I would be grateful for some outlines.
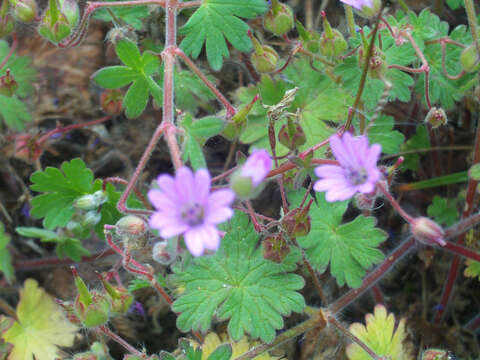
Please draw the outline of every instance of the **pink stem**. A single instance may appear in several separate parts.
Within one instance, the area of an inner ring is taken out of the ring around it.
[[[406,221],[409,223],[412,223],[414,219],[405,211],[393,197],[390,193],[381,182],[378,182],[376,186],[383,193],[386,198],[394,208],[404,219]]]
[[[102,325],[98,327],[97,326],[98,331],[104,334],[114,341],[118,343],[120,345],[130,354],[132,354],[143,359],[147,359],[147,355],[139,351],[118,335],[103,325]]]
[[[443,248],[459,256],[465,257],[471,259],[475,261],[480,262],[480,253],[473,251],[470,249],[461,245],[454,243],[455,242],[446,241],[446,245]]]

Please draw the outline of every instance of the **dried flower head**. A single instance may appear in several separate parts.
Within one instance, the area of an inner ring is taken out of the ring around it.
[[[369,147],[367,136],[354,137],[349,133],[345,133],[342,138],[335,134],[330,139],[330,146],[335,157],[338,161],[340,165],[323,165],[316,168],[315,173],[320,179],[314,185],[314,190],[319,192],[326,191],[326,200],[330,202],[346,200],[350,198],[358,192],[366,194],[373,192],[375,188],[375,185],[382,175],[376,165],[381,151],[381,147],[378,143]]]
[[[177,172],[175,177],[166,174],[158,176],[157,183],[160,188],[150,190],[147,197],[157,210],[150,219],[150,227],[160,230],[160,236],[167,238],[183,234],[187,249],[195,256],[201,256],[205,249],[218,250],[220,243],[220,236],[216,225],[229,219],[234,214],[230,206],[234,199],[234,193],[229,189],[218,190],[211,193],[210,188],[211,177],[208,171],[202,168],[193,174],[189,168],[181,167]]]

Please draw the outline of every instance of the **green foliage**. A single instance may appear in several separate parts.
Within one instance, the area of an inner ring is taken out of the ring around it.
[[[216,135],[220,134],[224,126],[224,122],[221,118],[215,117],[206,117],[193,121],[192,116],[187,112],[181,120],[181,126],[185,131],[182,156],[184,161],[189,161],[195,170],[207,167],[202,148],[207,139]]]
[[[38,171],[33,174],[30,179],[33,184],[29,187],[34,191],[45,193],[33,198],[32,203],[31,215],[36,218],[43,218],[43,225],[46,229],[50,230],[67,225],[75,212],[74,203],[75,199],[85,194],[93,193],[93,174],[91,170],[87,168],[85,164],[82,160],[77,158],[68,162],[64,162],[61,166],[61,170],[52,167],[48,167],[43,171]]]
[[[93,18],[105,21],[112,21],[116,26],[121,24],[115,24],[117,19],[118,20],[122,21],[130,25],[135,29],[140,31],[143,27],[143,23],[142,20],[146,18],[149,14],[148,6],[133,6],[131,7],[112,7],[111,10],[114,15],[116,19],[113,19],[109,12],[105,9],[99,9],[94,13]],[[106,1],[116,2],[116,0],[108,0]]]
[[[293,61],[286,69],[283,76],[284,80],[279,78],[273,79],[269,76],[262,76],[261,82],[254,86],[238,89],[235,94],[236,100],[242,104],[249,103],[256,94],[260,93],[263,103],[270,106],[279,103],[286,91],[298,84],[299,88],[294,100],[287,111],[295,113],[299,109],[301,114],[299,120],[307,139],[306,143],[300,147],[300,151],[305,150],[328,138],[336,130],[327,123],[342,124],[348,112],[348,107],[353,104],[353,98],[336,84],[327,76],[314,70],[306,59],[299,59]],[[270,144],[268,136],[268,125],[267,110],[258,100],[248,115],[248,125],[240,135],[240,141],[256,148],[264,148],[270,151]],[[289,150],[277,141],[276,148],[277,155],[285,155]],[[275,122],[275,132],[277,135],[282,125],[287,122],[285,117]],[[315,154],[320,157],[323,153],[324,149],[318,149]]]
[[[37,360],[49,360],[58,358],[58,346],[68,347],[73,345],[75,335],[77,328],[68,321],[63,311],[43,289],[38,287],[38,283],[32,279],[27,279],[24,284],[24,288],[20,292],[20,299],[16,310],[17,320],[13,325],[2,337],[7,342],[11,343],[14,347],[8,358],[11,360],[23,360],[35,358]]]
[[[473,259],[467,259],[466,262],[466,267],[464,271],[464,275],[467,277],[475,278],[476,277],[480,282],[480,262],[472,260]]]
[[[0,223],[0,271],[4,276],[8,283],[12,283],[15,279],[15,272],[11,260],[11,256],[7,246],[10,241],[10,237],[6,234],[3,223]]]
[[[464,6],[464,1],[462,0],[446,0],[446,4],[451,8],[449,9],[455,10],[459,8],[460,6]]]
[[[413,136],[401,146],[401,151],[410,151],[420,149],[425,149],[430,147],[430,142],[427,130],[423,124],[418,124],[416,130],[416,134]],[[420,155],[416,154],[405,154],[404,158],[406,158],[402,164],[402,169],[408,169],[413,171],[417,171],[419,165]]]
[[[282,264],[277,264],[264,259],[261,248],[257,247],[258,237],[246,215],[237,213],[231,221],[222,229],[227,231],[220,248],[214,255],[195,258],[184,270],[175,269],[176,274],[173,279],[176,285],[185,287],[185,291],[173,304],[174,311],[181,313],[177,319],[177,327],[183,331],[198,330],[205,332],[211,327],[212,318],[216,316],[221,321],[228,319],[228,331],[232,339],[236,341],[240,340],[245,333],[249,333],[251,338],[259,338],[268,343],[274,339],[276,330],[284,327],[282,316],[286,316],[293,311],[301,312],[305,305],[302,295],[296,291],[304,287],[304,280],[293,272],[300,257],[299,251],[291,251]]]
[[[370,144],[378,143],[382,145],[382,152],[386,154],[394,154],[398,153],[400,149],[400,145],[404,142],[404,135],[400,132],[396,130],[393,130],[394,122],[394,118],[390,116],[380,115],[372,126],[368,128],[368,138]]]
[[[191,112],[194,115],[197,111],[198,107],[203,106],[210,100],[215,99],[215,96],[195,74],[186,70],[179,71],[175,69],[174,77],[175,75],[175,83],[174,81],[175,90],[176,106],[180,109]],[[211,76],[206,76],[210,81],[214,82],[214,78]]]
[[[390,36],[382,36],[382,51],[385,56],[385,61],[387,65],[398,65],[407,66],[416,60],[414,49],[408,43],[397,46],[394,41]],[[359,89],[363,68],[359,65],[357,56],[351,56],[335,67],[335,74],[341,76],[342,80],[343,88],[349,92],[354,97]],[[413,78],[408,74],[397,69],[392,68],[387,70],[384,76],[392,84],[392,88],[389,93],[388,98],[389,101],[399,100],[403,102],[408,102],[411,97],[410,87],[414,84]],[[369,110],[373,110],[377,105],[381,97],[384,90],[384,84],[382,80],[367,76],[364,90],[362,96],[365,106]],[[350,39],[351,46],[355,47],[361,44],[360,34],[355,37]],[[370,31],[369,28],[365,26],[364,31],[367,36]]]
[[[33,84],[37,79],[37,73],[36,69],[32,67],[31,58],[27,56],[18,56],[14,53],[0,70],[0,76],[5,75],[7,69],[9,69],[18,85],[18,89],[16,91],[16,95],[21,98],[24,98],[32,94],[35,90]],[[7,42],[3,40],[0,40],[0,59],[4,59],[9,52],[9,46]]]
[[[60,235],[53,231],[32,227],[17,227],[16,229],[17,233],[25,237],[38,238],[43,242],[49,242],[56,243],[56,247],[55,250],[58,258],[62,259],[68,257],[77,262],[81,261],[82,256],[89,256],[90,252],[82,246],[81,241],[75,238]]]
[[[264,13],[267,9],[267,4],[265,0],[247,0],[230,2],[222,0],[205,0],[189,19],[185,25],[180,29],[180,33],[185,36],[180,45],[185,52],[197,58],[205,43],[207,58],[211,66],[215,70],[219,70],[222,66],[223,58],[228,57],[229,53],[225,38],[237,49],[244,52],[250,51],[252,47],[251,42],[247,35],[248,25],[238,17],[250,19]]]
[[[160,71],[160,61],[158,57],[148,52],[141,54],[137,46],[132,42],[128,40],[120,40],[116,46],[116,53],[125,66],[112,66],[100,69],[91,76],[97,84],[108,89],[115,89],[123,87],[131,83],[123,100],[123,107],[128,118],[134,118],[140,116],[145,109],[151,94],[157,104],[162,104],[162,90],[158,83],[152,77]]]
[[[469,169],[468,174],[470,178],[476,181],[479,181],[480,179],[480,164],[475,164]]]
[[[342,286],[346,284],[350,287],[357,288],[362,284],[362,280],[367,269],[373,265],[383,260],[384,254],[376,247],[386,239],[386,233],[375,227],[375,218],[361,215],[356,217],[353,221],[342,224],[342,218],[348,206],[348,201],[330,203],[325,200],[324,194],[317,193],[317,204],[312,205],[310,212],[311,220],[311,231],[307,236],[297,238],[299,245],[306,250],[306,254],[313,267],[320,272],[324,272],[330,263],[330,273],[336,278],[338,284]],[[304,196],[302,190],[288,195],[289,199],[295,206],[299,205]]]
[[[131,292],[144,288],[150,287],[152,286],[150,282],[146,280],[138,278],[134,278],[129,284],[128,287],[128,291]],[[156,279],[160,286],[164,287],[168,286],[166,280],[162,274],[158,273]]]
[[[439,224],[447,227],[453,225],[457,221],[459,217],[459,213],[456,206],[456,199],[451,199],[443,198],[437,195],[433,199],[432,203],[427,209],[428,216],[433,218]]]
[[[0,95],[0,114],[4,121],[7,126],[16,130],[20,130],[24,129],[25,123],[31,121],[31,116],[25,104],[15,96],[15,95],[11,97]]]

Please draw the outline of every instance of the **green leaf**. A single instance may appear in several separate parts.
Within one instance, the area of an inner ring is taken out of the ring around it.
[[[292,311],[301,312],[305,305],[304,297],[296,291],[304,286],[304,278],[292,273],[300,256],[299,252],[292,251],[281,265],[263,259],[262,250],[258,246],[258,237],[245,214],[236,213],[233,219],[221,229],[227,231],[222,241],[220,249],[214,255],[197,257],[183,271],[175,269],[176,274],[172,280],[179,286],[185,287],[185,291],[174,303],[173,308],[175,312],[181,313],[177,319],[177,327],[183,331],[198,330],[205,332],[210,328],[214,316],[221,320],[228,320],[228,331],[232,339],[239,341],[245,333],[249,333],[251,338],[260,338],[269,344],[275,337],[275,330],[284,328],[283,316],[288,316]]]
[[[7,246],[10,241],[10,237],[6,234],[3,223],[0,223],[0,271],[4,276],[8,283],[12,283],[15,279],[15,272],[11,260],[11,256]],[[0,334],[1,336],[1,331]]]
[[[451,8],[449,9],[455,10],[459,8],[460,6],[464,6],[464,1],[462,0],[446,0],[446,4]]]
[[[251,42],[247,35],[248,25],[237,17],[241,17],[251,19],[263,13],[267,10],[267,4],[265,0],[244,0],[240,1],[206,0],[202,4],[189,19],[185,25],[180,29],[180,33],[186,35],[180,45],[185,52],[197,58],[205,43],[208,61],[214,70],[219,70],[222,66],[223,58],[229,56],[229,53],[225,38],[237,49],[240,51],[246,52],[251,50]]]
[[[185,140],[184,151],[182,156],[184,161],[189,161],[193,169],[196,170],[207,167],[205,158],[201,146],[193,136],[187,135]]]
[[[408,151],[420,149],[425,149],[430,147],[430,142],[427,130],[423,124],[418,124],[416,130],[416,134],[413,136],[401,146],[401,151]],[[402,168],[411,170],[415,172],[418,168],[420,157],[418,154],[405,154],[404,158],[406,158],[402,164]]]
[[[93,182],[93,174],[91,170],[87,168],[85,164],[82,160],[77,158],[68,162],[64,162],[61,166],[61,170],[52,167],[48,167],[43,171],[38,171],[33,174],[30,179],[32,183],[31,189],[35,191],[44,193],[33,198],[32,203],[31,215],[36,218],[43,218],[43,225],[47,230],[52,230],[58,227],[65,226],[72,217],[75,211],[73,204],[76,198],[85,194],[91,193]]]
[[[133,26],[137,30],[141,30],[143,27],[143,19],[149,16],[149,11],[147,6],[133,6],[131,7],[112,7],[111,10],[113,12],[117,19],[123,20],[126,23]],[[94,13],[93,18],[105,21],[114,21],[111,16],[109,12],[105,9],[99,9]],[[106,0],[113,2],[117,0]]]
[[[348,206],[348,201],[330,203],[326,201],[323,193],[317,193],[317,204],[312,206],[310,211],[311,221],[311,231],[307,236],[297,238],[299,245],[306,250],[306,254],[313,267],[320,272],[324,272],[329,264],[331,273],[336,279],[339,286],[347,285],[353,288],[360,288],[367,269],[383,260],[384,254],[377,248],[379,244],[386,240],[386,233],[375,227],[376,221],[374,217],[357,216],[353,221],[342,224],[342,218]],[[300,191],[289,195],[289,199],[295,206],[300,203],[304,195]]]
[[[108,89],[115,89],[123,87],[136,80],[139,76],[138,70],[125,66],[111,66],[109,67],[103,68],[94,73],[92,77],[97,84],[102,87]]]
[[[457,221],[459,217],[459,213],[456,206],[456,199],[451,199],[443,198],[437,195],[433,199],[432,204],[428,206],[427,211],[428,215],[434,219],[439,224],[447,227],[453,225]]]
[[[218,117],[210,116],[193,121],[191,125],[188,129],[189,133],[194,136],[198,138],[209,138],[219,134],[223,130],[224,124],[224,120]]]
[[[400,149],[400,145],[403,144],[405,138],[403,134],[396,130],[393,130],[394,122],[394,118],[390,116],[380,115],[376,120],[374,124],[368,130],[368,135],[369,143],[373,144],[378,143],[382,145],[382,152],[386,154],[394,154],[398,153]]]
[[[0,70],[0,76],[4,76],[8,68],[19,86],[15,94],[20,98],[24,98],[32,94],[35,90],[33,84],[37,79],[37,70],[32,66],[30,57],[26,56],[17,56],[14,52],[5,65]],[[7,55],[9,51],[9,46],[7,42],[3,40],[0,40],[0,59],[4,59]]]
[[[232,354],[232,346],[229,344],[223,344],[218,347],[207,359],[208,360],[228,360],[231,358]]]
[[[149,281],[142,279],[138,278],[134,278],[129,284],[128,286],[128,290],[129,292],[133,292],[133,291],[148,287],[151,287],[152,285]],[[157,276],[157,281],[161,287],[166,287],[167,285],[166,279],[163,276],[162,274],[158,273]]]
[[[113,66],[100,69],[92,75],[92,79],[99,85],[105,88],[114,89],[122,87],[132,83],[129,88],[123,100],[123,105],[128,118],[134,118],[140,116],[147,106],[151,94],[155,101],[159,106],[162,101],[162,89],[152,77],[160,71],[160,63],[159,58],[148,52],[141,54],[136,44],[128,40],[123,39],[118,42],[116,46],[117,55],[126,66]]]
[[[125,109],[126,116],[129,118],[134,118],[139,116],[145,109],[147,105],[149,98],[149,85],[145,78],[140,78],[134,82],[129,88],[124,98],[123,102],[123,106]]]
[[[20,235],[27,237],[36,238],[40,238],[42,242],[53,242],[57,244],[55,250],[58,257],[62,259],[68,257],[77,262],[81,261],[82,256],[89,256],[90,252],[83,247],[80,240],[73,238],[58,235],[58,234],[52,231],[39,228],[31,227],[17,227],[16,230]]]
[[[16,130],[23,130],[25,126],[24,122],[25,123],[31,121],[31,116],[27,109],[26,105],[20,100],[16,96],[8,97],[0,94],[0,114],[4,121],[7,126]]]
[[[190,71],[185,70],[179,71],[175,68],[175,83],[174,81],[175,90],[176,106],[181,109],[188,111],[194,114],[197,112],[198,107],[204,107],[209,100],[215,99],[215,96],[195,74]],[[216,79],[212,76],[206,76],[214,84]]]

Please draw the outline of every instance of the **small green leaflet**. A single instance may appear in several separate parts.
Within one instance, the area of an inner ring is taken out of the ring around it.
[[[16,229],[17,233],[25,237],[36,238],[40,238],[42,242],[52,242],[57,244],[55,250],[58,258],[62,259],[68,257],[77,262],[81,261],[82,256],[89,256],[90,252],[82,246],[81,241],[78,239],[59,235],[55,232],[39,228],[31,227],[17,227]]]
[[[433,218],[436,222],[443,226],[451,226],[457,221],[459,217],[459,213],[456,206],[456,199],[451,199],[443,198],[437,195],[433,199],[432,204],[428,206],[427,210],[428,216]]]
[[[99,85],[107,89],[115,89],[123,87],[131,83],[123,101],[123,107],[128,118],[134,118],[140,116],[145,109],[151,94],[155,101],[159,106],[162,102],[162,90],[158,83],[152,77],[160,71],[160,61],[158,57],[149,52],[145,52],[141,55],[137,45],[128,40],[120,40],[116,46],[116,53],[125,66],[112,66],[103,68],[99,70],[92,75],[93,80]]]
[[[137,30],[141,30],[143,28],[143,24],[142,20],[149,15],[149,11],[147,6],[134,6],[130,7],[111,7],[111,10],[117,19],[121,20],[130,25]],[[110,14],[106,9],[99,9],[93,14],[93,19],[97,19],[105,21],[111,21],[115,23],[115,21]],[[106,0],[108,1],[115,2],[115,0]]]
[[[218,70],[222,67],[223,59],[229,56],[229,53],[225,38],[237,49],[244,52],[250,51],[252,47],[251,42],[247,35],[248,25],[238,17],[250,19],[264,13],[267,9],[267,2],[264,0],[248,0],[236,1],[214,0],[204,0],[201,5],[194,13],[180,30],[181,34],[186,35],[179,46],[188,54],[190,54],[196,59],[199,55],[201,50],[205,44],[208,61],[214,70]]]
[[[426,149],[430,147],[430,142],[427,130],[423,124],[418,124],[416,130],[416,134],[413,136],[401,146],[401,151],[408,151],[420,149]],[[401,165],[402,169],[408,169],[413,171],[417,171],[419,165],[420,155],[415,153],[413,154],[404,154],[404,161]]]
[[[184,271],[176,269],[172,280],[176,285],[185,287],[185,292],[173,303],[173,311],[181,313],[177,319],[177,327],[183,331],[198,330],[205,332],[210,329],[214,315],[221,321],[228,320],[228,331],[232,339],[238,342],[247,332],[251,338],[260,338],[268,344],[275,338],[275,330],[285,327],[282,316],[286,316],[293,312],[301,312],[305,305],[304,297],[296,291],[304,287],[304,278],[292,273],[300,256],[299,251],[291,251],[282,264],[276,264],[263,258],[261,247],[258,247],[258,236],[255,232],[246,215],[237,212],[234,217],[222,230],[226,231],[219,250],[214,255],[195,258]]]
[[[85,164],[82,160],[77,158],[68,162],[64,162],[61,166],[61,170],[52,167],[48,167],[43,171],[38,171],[33,174],[30,179],[33,184],[29,187],[34,191],[45,193],[33,198],[32,203],[31,215],[36,218],[43,218],[43,226],[49,230],[65,226],[72,217],[75,211],[73,204],[76,198],[82,195],[92,193],[93,183],[93,172],[87,168]]]
[[[21,98],[24,98],[32,94],[35,90],[33,84],[37,79],[37,72],[31,63],[31,58],[27,56],[18,56],[14,53],[0,70],[0,76],[5,75],[7,69],[10,69],[10,71],[18,85],[16,95]],[[7,42],[3,40],[0,40],[0,59],[4,59],[7,55],[9,51],[9,46]]]
[[[4,121],[7,126],[16,130],[21,130],[25,128],[25,123],[31,121],[31,116],[27,109],[26,105],[14,95],[11,97],[0,95],[0,114]]]
[[[11,260],[11,256],[7,246],[10,241],[10,237],[5,233],[4,224],[0,222],[0,273],[4,273],[3,274],[8,283],[12,283],[15,279],[14,273],[14,269]],[[0,344],[1,346],[1,341]]]
[[[400,149],[400,145],[404,142],[405,139],[403,134],[397,130],[393,130],[394,122],[394,118],[390,116],[380,115],[372,126],[368,128],[368,138],[370,144],[379,143],[382,147],[382,152],[386,154],[394,154],[398,153]],[[368,123],[368,117],[367,120]]]
[[[310,211],[311,221],[311,231],[307,236],[297,238],[299,245],[306,250],[307,257],[315,269],[323,273],[329,264],[331,273],[336,279],[339,286],[347,285],[353,288],[359,288],[367,269],[384,259],[383,253],[377,248],[379,244],[386,240],[387,235],[384,231],[375,227],[375,217],[358,216],[352,221],[342,225],[342,218],[348,206],[348,201],[330,203],[326,201],[323,193],[316,193],[317,204],[313,204]],[[304,195],[302,191],[289,194],[289,200],[295,205],[300,203]]]
[[[206,161],[203,153],[202,148],[206,140],[209,138],[219,134],[222,130],[224,126],[224,122],[222,118],[212,116],[206,117],[193,121],[191,114],[186,113],[180,121],[181,126],[185,131],[182,156],[184,161],[190,161],[192,167],[196,170],[207,167]]]

